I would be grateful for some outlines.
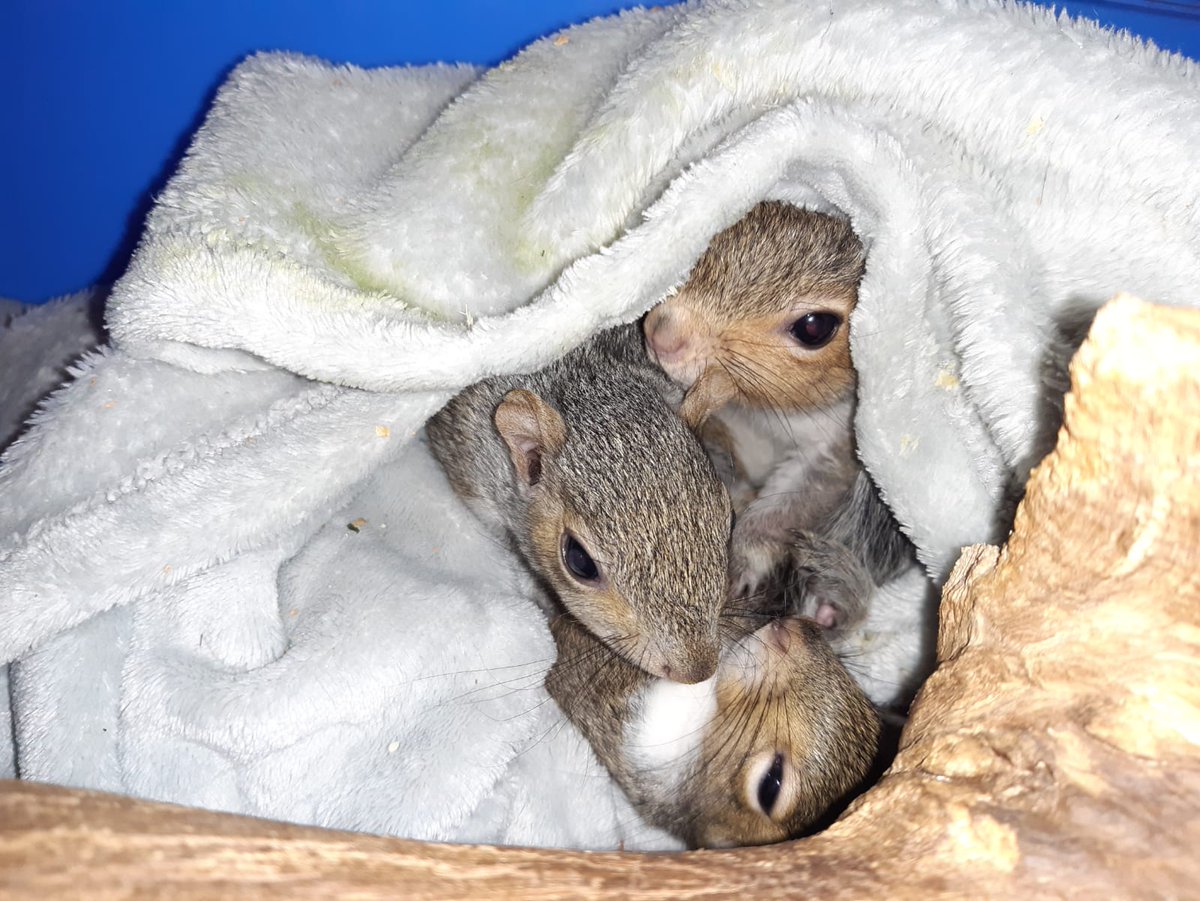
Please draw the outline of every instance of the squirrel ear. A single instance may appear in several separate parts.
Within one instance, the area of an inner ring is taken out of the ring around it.
[[[559,413],[535,393],[522,389],[514,389],[505,395],[495,412],[493,420],[497,430],[508,447],[515,468],[519,476],[529,485],[536,485],[542,476],[542,456],[556,454],[564,445],[566,437],[565,425]]]

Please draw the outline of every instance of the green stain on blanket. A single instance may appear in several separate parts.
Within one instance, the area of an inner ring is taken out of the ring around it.
[[[467,196],[486,196],[497,209],[495,222],[500,224],[493,233],[513,273],[523,282],[536,284],[539,289],[548,285],[569,261],[561,256],[553,245],[528,240],[524,224],[531,206],[571,147],[580,123],[569,115],[546,120],[535,142],[525,142],[517,152],[505,136],[497,134],[497,125],[483,122],[459,137],[460,146],[472,148],[456,158],[450,170],[456,190]]]
[[[390,287],[371,277],[364,268],[343,254],[337,244],[332,224],[317,215],[304,203],[297,201],[292,204],[292,217],[299,230],[310,238],[321,252],[323,258],[330,268],[344,275],[360,290],[375,293],[394,293]]]
[[[397,307],[407,312],[419,312],[431,321],[448,321],[437,311],[422,307],[401,295],[412,296],[416,292],[408,292],[394,284],[387,284],[372,275],[367,268],[342,251],[337,240],[334,226],[314,212],[302,202],[297,201],[292,204],[292,217],[298,229],[312,240],[330,269],[343,275],[359,290],[365,293],[383,295],[395,300]]]
[[[560,259],[558,253],[540,241],[534,242],[525,240],[525,230],[519,230],[514,234],[513,267],[526,276],[547,282],[559,273],[567,261]],[[550,178],[563,155],[555,141],[530,161],[530,168],[515,197],[516,221],[524,221],[535,198]]]

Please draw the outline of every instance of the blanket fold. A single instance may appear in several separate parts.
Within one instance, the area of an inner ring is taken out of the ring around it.
[[[1195,66],[1127,37],[1021,5],[991,2],[730,0],[631,12],[564,30],[487,73],[467,67],[363,70],[287,54],[258,54],[234,70],[153,213],[129,271],[114,288],[106,314],[113,345],[86,358],[4,456],[0,471],[0,661],[14,661],[11,691],[20,774],[278,817],[427,837],[601,846],[670,845],[637,822],[577,735],[551,713],[539,679],[554,650],[513,559],[480,536],[427,458],[419,437],[424,420],[457,390],[484,376],[537,369],[605,327],[634,319],[681,282],[711,237],[766,197],[849,215],[869,254],[850,339],[859,379],[858,452],[937,583],[965,544],[1002,538],[1015,488],[1050,445],[1057,427],[1062,365],[1092,310],[1120,289],[1168,304],[1194,303],[1200,274],[1200,103]]]

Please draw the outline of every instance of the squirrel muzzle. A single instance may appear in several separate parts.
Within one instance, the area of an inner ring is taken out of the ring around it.
[[[705,681],[715,674],[718,661],[718,644],[716,639],[693,643],[677,641],[664,648],[661,644],[649,650],[645,669],[654,675],[683,684],[693,684]]]

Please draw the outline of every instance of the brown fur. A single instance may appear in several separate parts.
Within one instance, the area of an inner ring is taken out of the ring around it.
[[[559,656],[546,681],[547,689],[592,744],[600,758],[646,820],[686,840],[692,847],[718,847],[768,843],[800,835],[813,826],[833,805],[860,785],[870,769],[879,736],[879,722],[870,704],[843,669],[813,623],[793,616],[730,643],[716,673],[717,712],[709,723],[697,725],[705,731],[696,758],[678,762],[681,772],[642,771],[627,747],[627,727],[639,711],[639,700],[654,678],[618,659],[569,617],[560,617],[552,625]],[[759,780],[776,753],[784,757],[783,789],[769,817],[758,809],[755,800]]]
[[[835,657],[815,624],[805,619],[789,617],[770,624],[744,640],[718,670],[718,714],[702,745],[703,775],[706,784],[689,801],[693,844],[709,847],[767,843],[797,836],[809,828],[837,801],[862,782],[871,765],[879,735],[879,724],[873,708]],[[760,776],[776,752],[784,756],[783,789],[769,818],[758,811],[752,800]]]
[[[457,493],[469,502],[481,519],[507,538],[554,598],[631,664],[683,682],[707,679],[717,664],[719,614],[725,599],[731,512],[728,494],[694,435],[678,417],[667,395],[678,393],[646,357],[635,325],[606,331],[558,361],[531,375],[490,378],[464,390],[431,419],[426,430],[431,448]],[[577,537],[600,567],[603,579],[583,585],[565,567],[562,550],[565,531]]]
[[[791,562],[802,570],[810,571],[829,554],[805,560],[795,536],[797,530],[826,538],[826,550],[840,544],[880,585],[907,564],[913,551],[858,462],[854,452],[852,410],[856,378],[850,354],[849,323],[866,263],[864,249],[847,220],[778,202],[760,202],[744,218],[715,236],[680,290],[649,312],[643,324],[648,349],[675,382],[687,390],[680,414],[696,427],[718,414],[734,439],[736,452],[756,456],[758,471],[730,485],[736,499],[745,500],[731,546],[731,582],[739,595],[762,595],[768,578]],[[831,313],[841,321],[826,344],[807,347],[791,333],[792,326],[809,313]],[[842,627],[866,612],[866,597],[855,603],[849,591],[863,580],[847,579],[821,617],[835,615]]]
[[[691,386],[684,410],[692,421],[701,420],[734,398],[747,406],[794,410],[823,408],[847,396],[856,384],[850,356],[848,323],[865,263],[863,248],[846,221],[774,201],[756,205],[744,218],[715,237],[680,290],[651,311],[643,325],[650,347],[672,379]],[[815,349],[802,346],[789,334],[789,328],[801,315],[830,311],[842,320],[830,343]]]

